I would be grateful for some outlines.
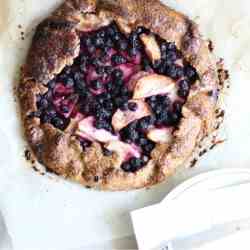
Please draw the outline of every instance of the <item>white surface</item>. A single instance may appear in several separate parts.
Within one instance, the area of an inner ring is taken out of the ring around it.
[[[133,224],[139,248],[139,249],[144,250],[154,249],[156,247],[162,245],[162,242],[169,242],[177,240],[177,242],[204,231],[208,231],[207,237],[202,241],[212,241],[215,236],[212,235],[218,226],[228,224],[235,221],[234,227],[240,230],[242,220],[250,220],[250,201],[246,198],[250,191],[250,170],[240,169],[224,170],[212,171],[208,173],[197,176],[185,182],[172,191],[160,204],[137,210],[132,213]],[[181,249],[188,246],[179,244]],[[250,228],[250,223],[247,223],[249,230]],[[231,230],[230,233],[235,232]]]
[[[232,1],[226,0],[175,0],[163,1],[195,18],[200,23],[204,34],[215,41],[216,53],[225,58],[228,66],[231,71],[232,87],[228,100],[227,134],[228,141],[203,158],[199,163],[197,168],[179,173],[171,178],[165,183],[151,189],[125,193],[102,193],[84,189],[79,186],[60,179],[42,177],[28,168],[23,156],[24,142],[21,136],[19,118],[16,114],[16,105],[14,101],[12,89],[17,80],[20,65],[24,60],[34,27],[41,20],[61,1],[57,0],[45,0],[41,1],[33,0],[0,0],[0,118],[1,122],[0,131],[0,161],[1,165],[0,176],[0,209],[13,242],[14,248],[18,250],[41,250],[78,248],[92,244],[101,244],[105,241],[121,238],[133,233],[129,216],[129,212],[135,209],[159,202],[174,186],[191,176],[209,169],[228,167],[250,167],[250,161],[249,151],[250,145],[250,120],[248,103],[250,88],[249,82],[250,76],[250,53],[249,46],[250,34],[249,30],[250,22],[250,2],[245,0]],[[21,40],[20,31],[25,31],[26,41]],[[24,28],[18,29],[19,23]]]
[[[232,250],[238,249],[241,250],[249,250],[250,243],[250,239],[249,234],[250,236],[250,230],[242,232],[237,232],[236,234],[228,236],[223,239],[217,240],[213,242],[211,242],[201,247],[195,248],[192,250],[223,250],[221,249]]]

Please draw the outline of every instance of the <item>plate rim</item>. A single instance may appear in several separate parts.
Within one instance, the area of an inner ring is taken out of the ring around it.
[[[237,174],[246,174],[250,175],[250,169],[246,168],[223,168],[225,169],[220,169],[212,170],[194,176],[186,180],[179,185],[177,186],[171,191],[169,193],[162,201],[163,203],[170,202],[178,198],[188,191],[187,190],[194,186],[199,185],[199,184],[215,175],[218,177],[220,175],[230,174],[228,175]]]

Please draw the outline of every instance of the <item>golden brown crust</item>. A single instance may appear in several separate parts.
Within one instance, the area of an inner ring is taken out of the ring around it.
[[[177,168],[185,163],[205,137],[213,132],[217,125],[215,114],[218,99],[208,93],[219,91],[219,84],[216,63],[207,43],[201,36],[196,25],[185,16],[167,7],[156,0],[66,0],[53,14],[38,26],[25,65],[19,89],[19,94],[26,136],[37,158],[51,170],[60,175],[64,176],[88,186],[95,187],[106,190],[125,190],[146,187],[164,181]],[[94,143],[92,147],[85,152],[81,150],[80,144],[71,134],[69,129],[63,132],[47,124],[41,125],[39,118],[34,118],[30,115],[37,110],[35,96],[46,91],[46,84],[67,65],[71,65],[79,53],[79,45],[80,41],[77,30],[92,29],[97,28],[101,25],[107,24],[114,19],[124,31],[143,25],[159,35],[165,40],[174,42],[183,53],[185,57],[197,70],[201,81],[197,81],[183,109],[183,119],[174,135],[174,139],[171,145],[158,145],[152,154],[152,159],[147,166],[135,173],[126,173],[115,166],[116,155],[109,157],[104,156],[99,143]]]

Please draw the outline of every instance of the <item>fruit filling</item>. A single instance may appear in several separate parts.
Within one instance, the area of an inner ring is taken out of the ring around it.
[[[107,26],[93,32],[80,33],[80,53],[71,66],[66,66],[63,71],[48,83],[48,91],[43,95],[37,96],[37,104],[38,110],[35,115],[40,118],[41,123],[49,123],[61,130],[66,130],[72,118],[78,123],[75,133],[84,150],[92,145],[95,141],[102,144],[104,155],[110,156],[113,152],[119,155],[121,167],[125,172],[136,172],[148,163],[152,151],[157,143],[169,143],[174,129],[178,124],[182,116],[182,108],[187,98],[191,86],[198,78],[196,70],[185,61],[182,54],[173,43],[167,42],[144,27],[140,27],[128,34],[123,34],[114,22]]]

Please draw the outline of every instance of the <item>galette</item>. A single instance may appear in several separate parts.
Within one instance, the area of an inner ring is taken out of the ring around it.
[[[87,186],[104,190],[127,190],[148,187],[164,181],[178,168],[187,164],[204,142],[218,127],[218,117],[219,99],[223,85],[219,76],[220,69],[212,52],[211,43],[202,37],[196,24],[186,16],[164,5],[157,0],[66,0],[52,15],[38,25],[24,66],[18,91],[26,137],[37,160],[54,173]]]

